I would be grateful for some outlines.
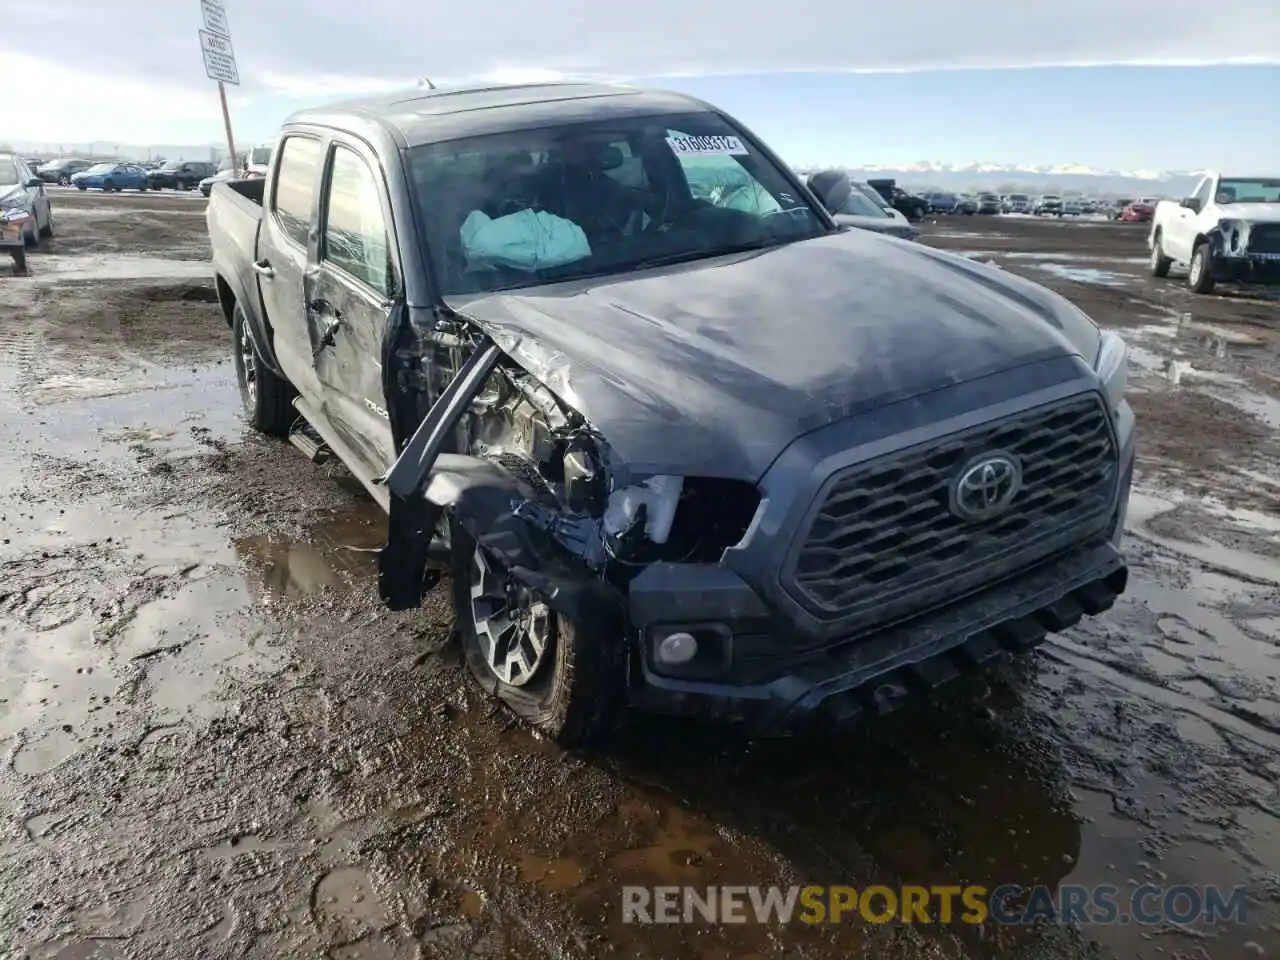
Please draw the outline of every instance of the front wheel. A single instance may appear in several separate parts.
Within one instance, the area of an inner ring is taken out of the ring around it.
[[[60,186],[69,186],[71,183],[70,175],[65,175],[60,176],[57,181]]]
[[[1202,242],[1194,249],[1188,272],[1188,285],[1192,292],[1199,294],[1206,294],[1211,292],[1214,286],[1212,249],[1207,242]]]
[[[243,308],[237,303],[234,309],[232,327],[234,347],[234,367],[246,419],[253,429],[270,436],[287,437],[296,418],[292,407],[293,392],[290,384],[267,366],[254,342]]]
[[[591,742],[612,728],[622,709],[621,637],[592,636],[578,621],[550,608],[544,599],[515,584],[458,523],[451,521],[452,582],[458,631],[468,669],[480,687],[549,739],[566,748]]]
[[[27,269],[26,252],[25,248],[18,247],[11,250],[14,267],[14,273],[18,275],[26,275]]]
[[[1156,232],[1152,240],[1152,247],[1150,261],[1150,271],[1153,277],[1160,278],[1167,277],[1173,261],[1164,255],[1162,248],[1162,238],[1160,230]]]

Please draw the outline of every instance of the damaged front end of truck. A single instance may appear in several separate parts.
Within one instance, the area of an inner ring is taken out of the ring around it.
[[[1222,220],[1204,235],[1211,251],[1210,263],[1213,281],[1270,284],[1280,283],[1280,219],[1257,221],[1245,218]]]
[[[499,570],[517,605],[543,604],[612,650],[610,660],[623,666],[618,679],[625,681],[628,633],[636,626],[628,595],[631,582],[648,567],[669,563],[715,564],[722,552],[744,537],[760,502],[755,486],[741,481],[637,472],[615,454],[606,437],[561,398],[572,391],[571,363],[528,338],[486,327],[464,313],[438,306],[424,323],[402,309],[389,325],[383,351],[384,390],[398,458],[381,481],[390,493],[389,536],[378,562],[381,599],[392,609],[419,607],[451,559],[455,578],[463,574],[453,542],[462,535],[488,565]]]

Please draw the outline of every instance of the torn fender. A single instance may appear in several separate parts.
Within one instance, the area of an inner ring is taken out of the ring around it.
[[[622,636],[626,625],[625,600],[615,588],[591,575],[590,571],[567,551],[552,532],[528,519],[523,508],[537,501],[540,493],[518,476],[492,461],[470,456],[441,454],[437,459],[423,497],[435,510],[447,510],[452,518],[492,559],[518,582],[536,593],[554,610],[602,632],[602,636]]]

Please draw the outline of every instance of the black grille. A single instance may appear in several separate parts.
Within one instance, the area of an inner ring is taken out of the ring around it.
[[[1280,223],[1266,223],[1253,225],[1250,231],[1248,243],[1248,251],[1252,253],[1280,253]]]
[[[846,469],[826,489],[824,504],[813,518],[783,585],[818,616],[833,618],[887,603],[901,594],[947,577],[971,574],[977,565],[1013,556],[1031,561],[1046,551],[1036,543],[1081,524],[1081,537],[1094,532],[1088,522],[1106,515],[1114,493],[1116,455],[1107,413],[1098,395],[1090,393],[1059,404],[1030,411]],[[950,512],[950,489],[963,467],[980,454],[999,451],[1011,455],[1022,467],[1023,485],[1007,511],[986,521],[964,521]]]

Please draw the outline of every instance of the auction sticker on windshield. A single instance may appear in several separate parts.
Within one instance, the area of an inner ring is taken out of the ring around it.
[[[666,140],[672,151],[678,155],[701,155],[746,156],[750,153],[737,136],[708,135],[702,136],[667,137]]]

